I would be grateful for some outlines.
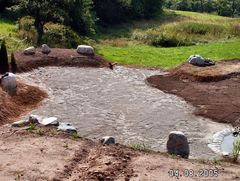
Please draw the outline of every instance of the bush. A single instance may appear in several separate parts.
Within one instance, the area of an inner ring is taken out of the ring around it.
[[[9,72],[9,69],[8,58],[6,44],[5,40],[3,40],[1,44],[0,55],[0,73],[2,74],[6,74],[4,73]]]
[[[18,20],[18,34],[21,39],[26,39],[28,42],[36,44],[37,40],[37,31],[35,29],[34,24],[34,20],[33,18],[29,16],[25,16]]]
[[[51,47],[68,48],[76,48],[77,46],[78,45],[84,41],[70,28],[60,24],[47,23],[44,28],[44,33],[43,37],[42,42],[47,44]]]

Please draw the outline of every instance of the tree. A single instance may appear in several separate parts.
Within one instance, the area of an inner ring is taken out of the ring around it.
[[[1,44],[0,55],[0,73],[2,74],[6,74],[4,73],[9,72],[9,67],[8,60],[7,49],[5,40],[3,40]]]
[[[21,0],[20,5],[20,9],[26,14],[33,17],[34,19],[34,25],[36,29],[38,34],[37,43],[39,44],[41,41],[44,31],[44,25],[48,22],[52,21],[53,22],[62,22],[64,18],[65,13],[63,9],[63,4],[61,0]]]
[[[10,62],[11,66],[11,70],[13,74],[14,72],[14,75],[17,71],[17,66],[16,59],[13,52],[11,54],[11,64]]]
[[[224,16],[230,16],[234,17],[235,15],[239,15],[240,13],[240,0],[218,0],[217,3],[217,10],[219,15]]]
[[[67,16],[65,18],[64,24],[71,26],[73,30],[74,30],[80,34],[83,35],[90,35],[95,34],[95,26],[96,18],[92,10],[93,4],[92,0],[69,0],[64,3],[66,3],[65,8],[66,6],[66,14]]]

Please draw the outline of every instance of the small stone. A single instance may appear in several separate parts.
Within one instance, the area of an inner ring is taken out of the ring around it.
[[[12,126],[13,127],[22,127],[26,126],[30,124],[29,120],[22,120],[12,123],[11,127]]]
[[[27,47],[29,48],[25,49],[23,53],[26,55],[33,55],[37,52],[36,51],[35,47],[31,46],[33,47]]]
[[[77,132],[76,128],[69,123],[60,123],[57,129],[61,131],[62,131],[66,132],[70,134],[77,133]]]
[[[94,55],[94,48],[90,46],[86,45],[79,45],[77,48],[77,52],[80,54],[90,55]]]
[[[7,72],[7,73],[2,76],[1,79],[1,85],[4,91],[5,91],[10,95],[15,95],[17,90],[17,86],[16,75],[12,73]]]
[[[43,44],[42,47],[42,53],[44,54],[48,54],[52,51],[51,50],[47,44]]]
[[[56,117],[48,117],[50,118],[45,118],[39,121],[39,123],[45,126],[54,125],[54,126],[58,126],[59,124],[59,122],[58,122]]]
[[[187,159],[188,158],[190,153],[189,144],[187,138],[184,134],[184,133],[177,131],[172,131],[174,132],[170,132],[169,137],[167,144],[167,149],[169,154],[179,155],[180,156]]]
[[[35,124],[39,124],[41,122],[42,118],[40,116],[36,115],[30,115],[29,118],[29,122]]]
[[[99,141],[103,144],[106,145],[115,144],[115,138],[110,136],[106,136],[104,137]]]

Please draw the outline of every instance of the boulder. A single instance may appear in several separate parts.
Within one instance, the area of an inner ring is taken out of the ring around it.
[[[106,145],[115,144],[115,138],[110,136],[106,136],[104,137],[99,141],[103,144]]]
[[[33,47],[27,47],[29,48],[25,49],[23,53],[26,55],[33,55],[37,52],[36,51],[35,47],[31,46]]]
[[[56,117],[48,117],[50,118],[45,118],[39,121],[40,124],[46,126],[51,126],[49,125],[58,126],[59,124],[59,123]]]
[[[80,54],[90,55],[94,55],[94,48],[90,46],[86,45],[79,45],[77,48],[77,52]]]
[[[190,151],[188,142],[187,138],[184,134],[184,133],[177,131],[172,131],[174,132],[170,132],[168,141],[167,142],[167,149],[169,154],[172,154],[180,156],[187,159],[189,157]]]
[[[52,51],[51,50],[47,44],[43,44],[42,47],[42,53],[44,54],[48,54]]]
[[[193,65],[202,66],[206,65],[205,64],[205,59],[199,55],[191,55],[188,59],[189,63]]]
[[[16,75],[12,73],[8,73],[4,74],[1,78],[1,85],[4,91],[8,92],[9,95],[15,95],[17,90],[17,86]]]
[[[66,132],[70,134],[77,133],[77,132],[76,128],[69,123],[60,123],[57,129],[61,131],[62,131]]]

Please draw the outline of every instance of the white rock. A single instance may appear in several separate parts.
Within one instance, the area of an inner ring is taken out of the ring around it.
[[[57,129],[61,131],[62,131],[72,134],[73,133],[77,133],[77,132],[76,128],[69,123],[60,123]]]
[[[10,95],[14,95],[16,94],[17,86],[16,75],[12,73],[8,73],[4,74],[1,78],[1,85],[4,91],[8,92]]]
[[[90,46],[86,45],[80,45],[77,47],[77,51],[79,54],[94,55],[94,48]]]
[[[52,51],[51,50],[47,44],[43,44],[42,47],[42,53],[44,54],[48,54]]]
[[[58,122],[56,117],[48,117],[50,118],[45,118],[40,121],[39,123],[45,126],[51,125],[55,125],[58,126],[59,124],[59,122]]]
[[[21,127],[26,126],[30,124],[29,120],[22,120],[12,123],[12,125],[10,126],[15,127]]]
[[[115,138],[111,136],[107,136],[103,137],[100,141],[101,143],[106,145],[115,144]]]
[[[32,55],[36,53],[36,51],[35,47],[31,46],[33,47],[27,47],[29,48],[25,49],[23,53],[26,55]]]

